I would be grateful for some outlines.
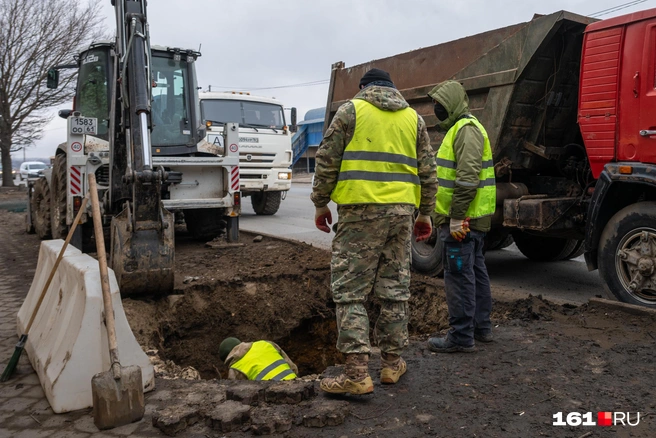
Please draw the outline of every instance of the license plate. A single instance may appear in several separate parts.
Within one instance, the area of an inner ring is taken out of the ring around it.
[[[71,134],[78,135],[97,135],[97,118],[79,117],[73,117],[71,121]]]

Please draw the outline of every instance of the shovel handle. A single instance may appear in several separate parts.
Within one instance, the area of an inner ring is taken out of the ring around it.
[[[89,172],[88,176],[90,197],[91,197],[92,211],[98,262],[99,262],[101,286],[102,291],[105,323],[107,331],[111,366],[115,379],[120,379],[120,367],[115,327],[115,320],[111,297],[105,245],[96,181],[95,175]]]
[[[66,249],[85,210],[88,199],[88,194],[83,200],[79,210],[76,216],[65,240],[65,241],[53,266],[39,298],[28,323],[25,330],[25,334],[28,334],[43,301],[46,293],[53,279],[59,265],[62,259]]]

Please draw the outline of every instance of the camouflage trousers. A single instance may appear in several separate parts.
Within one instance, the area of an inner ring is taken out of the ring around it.
[[[408,307],[410,276],[411,238],[413,219],[410,215],[385,217],[362,221],[339,223],[332,245],[331,276],[331,286],[336,309],[338,333],[337,349],[346,354],[359,353],[370,353],[371,349],[369,338],[369,319],[364,304],[372,290],[381,304],[380,315],[375,325],[374,338],[383,353],[400,354],[408,344]]]

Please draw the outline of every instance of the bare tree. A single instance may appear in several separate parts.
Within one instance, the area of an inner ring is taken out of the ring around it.
[[[47,73],[50,68],[56,65],[73,63],[75,55],[92,42],[102,38],[103,32],[101,27],[100,2],[91,0],[85,6],[78,0],[0,0],[0,145],[2,160],[4,186],[13,186],[10,152],[33,143],[42,136],[43,128],[52,118],[47,109],[73,99],[75,71],[65,69],[60,76],[60,87],[55,90],[46,89]]]

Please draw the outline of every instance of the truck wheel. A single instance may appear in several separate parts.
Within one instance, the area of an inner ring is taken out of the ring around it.
[[[257,215],[274,215],[278,211],[281,201],[281,192],[260,192],[251,194],[251,202],[253,209]]]
[[[500,250],[509,246],[514,242],[512,236],[509,231],[503,229],[499,231],[492,231],[486,235],[483,248],[484,252],[491,251]]]
[[[443,273],[443,254],[442,250],[443,246],[439,236],[439,230],[433,226],[433,231],[430,238],[426,241],[416,242],[413,234],[411,237],[411,266],[413,270],[419,273],[430,276],[441,276]]]
[[[223,215],[221,209],[195,209],[193,210],[184,210],[185,221],[187,228],[193,239],[206,241],[211,240],[219,236],[226,228],[226,224],[222,217]]]
[[[656,308],[656,204],[652,202],[641,202],[627,207],[621,210],[612,217],[605,227],[600,238],[598,257],[598,264],[600,275],[606,287],[618,300],[628,303]]]
[[[573,250],[569,255],[564,258],[564,260],[568,260],[576,258],[582,255],[585,251],[584,240],[579,240],[577,244]]]
[[[547,262],[564,260],[575,251],[579,241],[574,239],[567,239],[554,237],[533,235],[526,232],[517,231],[513,233],[514,241],[521,253],[530,260],[537,261]]]
[[[50,209],[51,217],[51,231],[53,239],[62,239],[66,237],[68,232],[68,227],[66,223],[67,195],[67,183],[66,154],[60,154],[56,156],[53,164],[51,182],[51,205]]]
[[[235,243],[239,241],[239,217],[227,217],[227,241],[230,243]]]
[[[34,191],[32,195],[31,208],[33,222],[35,231],[38,237],[43,240],[51,238],[50,199],[50,192],[47,180],[44,178],[39,178],[34,184]]]

